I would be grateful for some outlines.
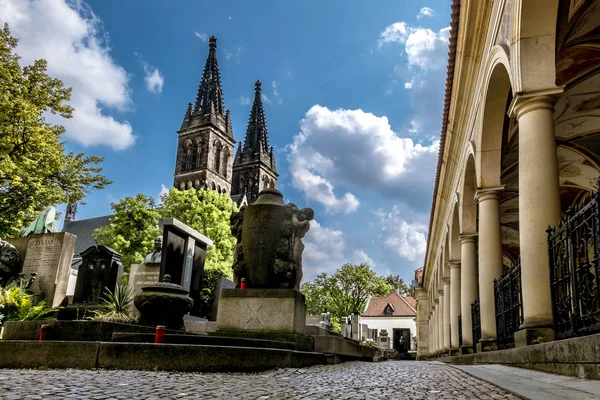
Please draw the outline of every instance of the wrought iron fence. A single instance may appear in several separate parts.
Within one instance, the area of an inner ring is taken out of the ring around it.
[[[462,328],[462,315],[459,315],[458,318],[458,332],[459,348],[462,347],[463,343]]]
[[[600,289],[599,285],[600,269],[599,265],[600,247],[600,214],[599,210],[600,196],[599,191],[595,191],[580,209],[569,209],[557,228],[551,228],[547,229],[550,267],[550,277],[555,335],[559,339],[590,334],[600,332]]]
[[[473,343],[473,347],[477,344],[481,338],[481,328],[480,307],[480,303],[478,299],[471,304],[472,327]]]
[[[514,334],[523,322],[522,300],[521,277],[521,267],[520,264],[508,269],[503,273],[499,280],[494,280],[494,285],[497,344],[498,348],[502,349],[514,347]]]

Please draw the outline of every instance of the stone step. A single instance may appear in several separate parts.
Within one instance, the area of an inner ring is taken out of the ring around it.
[[[0,344],[0,368],[67,368],[90,369],[100,368],[113,369],[148,370],[199,372],[231,372],[256,371],[280,368],[300,368],[327,363],[326,356],[322,353],[296,351],[285,349],[199,345],[132,343],[100,342],[36,341],[2,340]]]
[[[177,344],[211,345],[216,346],[245,347],[271,348],[282,349],[295,350],[296,345],[292,342],[247,338],[218,336],[175,334],[166,334],[164,343]],[[145,333],[115,332],[112,335],[112,342],[143,343],[154,343],[155,334]]]

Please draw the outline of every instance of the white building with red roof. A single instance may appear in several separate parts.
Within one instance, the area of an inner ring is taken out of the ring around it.
[[[413,297],[400,295],[396,290],[392,290],[386,297],[370,297],[366,305],[365,310],[360,319],[360,323],[367,325],[369,329],[377,329],[378,337],[383,329],[387,330],[390,341],[390,349],[394,349],[401,353],[416,349],[416,301]]]

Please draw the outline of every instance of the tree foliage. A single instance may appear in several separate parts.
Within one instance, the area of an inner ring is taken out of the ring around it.
[[[405,282],[399,275],[393,275],[391,274],[386,277],[385,276],[385,280],[393,289],[397,289],[400,295],[407,296],[410,294],[410,287]]]
[[[173,188],[161,197],[161,202],[158,206],[153,199],[142,194],[132,197],[127,197],[119,202],[111,204],[114,214],[108,226],[97,229],[93,235],[97,243],[112,247],[123,255],[122,261],[128,270],[131,264],[142,262],[146,254],[152,251],[155,239],[160,233],[158,226],[158,221],[163,218],[174,217],[213,240],[213,246],[209,247],[206,259],[206,268],[218,270],[222,272],[224,276],[231,278],[232,274],[233,249],[235,245],[235,238],[230,234],[229,220],[231,213],[238,208],[228,195],[205,189],[190,189],[183,191]]]
[[[98,165],[103,158],[65,151],[61,137],[65,130],[62,126],[49,123],[46,118],[48,113],[70,118],[74,109],[67,104],[72,90],[65,88],[60,80],[49,77],[46,73],[47,62],[42,59],[34,61],[32,65],[22,67],[18,64],[20,58],[14,51],[18,41],[10,35],[7,23],[0,31],[0,237],[16,236],[21,228],[32,221],[38,212],[48,205],[80,202],[91,189],[101,189],[111,182],[102,175]]]
[[[145,255],[152,251],[155,239],[160,233],[158,222],[160,218],[160,213],[153,198],[139,194],[135,197],[127,197],[117,203],[111,204],[114,214],[111,218],[109,225],[97,229],[93,234],[96,243],[111,247],[123,255],[121,260],[128,271],[131,264],[137,264],[143,262]]]
[[[317,276],[313,283],[307,282],[302,285],[301,290],[306,297],[307,309],[308,314],[319,315],[326,307],[336,321],[356,311],[363,312],[368,298],[372,296],[386,296],[392,287],[380,276],[369,268],[365,263],[359,265],[345,264],[331,276],[324,273]]]

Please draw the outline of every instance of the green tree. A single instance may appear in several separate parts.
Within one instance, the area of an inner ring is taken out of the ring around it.
[[[230,233],[230,217],[233,211],[237,211],[237,206],[227,194],[218,193],[214,190],[204,189],[197,190],[192,188],[184,191],[173,188],[160,199],[162,203],[160,212],[163,218],[174,217],[213,240],[213,246],[208,248],[206,260],[206,268],[219,270],[227,277],[232,278],[233,249],[237,241]]]
[[[13,51],[19,41],[11,35],[7,23],[0,31],[0,237],[9,237],[18,235],[19,230],[34,219],[37,213],[47,206],[63,203],[81,202],[91,189],[101,189],[110,183],[97,166],[103,158],[65,151],[61,138],[65,127],[49,123],[46,118],[49,112],[70,119],[73,110],[66,102],[70,99],[71,89],[65,88],[60,80],[49,77],[46,73],[47,62],[42,59],[34,61],[32,65],[22,67],[18,64],[20,57]]]
[[[233,210],[237,210],[237,206],[232,201],[228,195],[205,189],[197,190],[193,188],[183,191],[174,188],[161,197],[161,203],[157,206],[151,197],[139,194],[135,198],[127,197],[119,202],[111,204],[114,214],[108,226],[97,229],[93,235],[97,243],[112,247],[123,255],[123,263],[128,271],[131,263],[141,263],[146,255],[152,251],[155,239],[160,233],[158,226],[158,221],[163,218],[174,217],[211,239],[214,243],[207,251],[205,268],[221,271],[224,276],[232,278],[233,249],[235,245],[235,239],[230,233],[229,219]]]
[[[301,289],[305,295],[307,304],[307,312],[319,315],[325,307],[331,313],[332,319],[339,320],[339,318],[347,316],[356,311],[363,312],[368,298],[372,296],[386,296],[392,287],[380,276],[369,268],[365,263],[359,265],[345,264],[331,276],[324,273],[317,276],[313,283],[306,283],[302,285]]]
[[[410,295],[410,288],[405,282],[399,275],[393,275],[391,274],[386,277],[385,276],[385,280],[393,289],[397,289],[401,295],[406,296]]]
[[[160,218],[160,213],[156,206],[153,198],[139,194],[135,197],[127,197],[117,203],[112,203],[111,207],[114,213],[110,220],[109,225],[97,229],[93,234],[95,241],[99,244],[105,245],[114,249],[123,255],[122,260],[126,270],[129,271],[130,265],[143,262],[145,255],[152,251],[155,239],[160,233],[158,222]]]

